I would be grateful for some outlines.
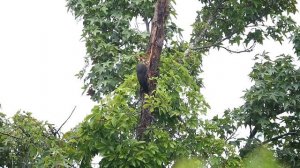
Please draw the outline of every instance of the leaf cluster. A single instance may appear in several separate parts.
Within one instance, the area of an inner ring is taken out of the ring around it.
[[[211,47],[222,48],[234,53],[247,52],[252,51],[256,43],[263,44],[263,41],[270,38],[281,43],[286,36],[296,29],[296,22],[291,18],[290,14],[295,14],[297,11],[296,7],[297,1],[295,0],[288,1],[282,0],[271,1],[253,0],[243,0],[239,1],[233,0],[219,0],[215,1],[205,0],[200,1],[205,4],[201,11],[198,11],[198,15],[194,24],[193,23],[193,28],[192,42],[196,49],[200,49],[206,51]],[[224,44],[237,45],[244,44],[247,46],[241,51],[236,51],[224,46]]]

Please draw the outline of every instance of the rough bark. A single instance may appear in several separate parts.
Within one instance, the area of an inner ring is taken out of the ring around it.
[[[155,9],[154,16],[152,20],[151,31],[150,37],[149,46],[146,53],[147,64],[148,72],[147,70],[148,79],[150,79],[148,84],[149,86],[149,90],[147,94],[151,95],[155,94],[156,84],[157,86],[157,81],[152,79],[154,77],[158,77],[159,75],[159,69],[160,57],[162,50],[165,35],[164,31],[165,27],[165,22],[168,15],[169,4],[169,0],[158,0],[156,4]],[[150,108],[145,108],[143,107],[144,101],[144,96],[144,92],[141,94],[142,106],[139,124],[136,131],[137,135],[137,139],[142,140],[144,139],[144,134],[146,130],[151,124],[153,120],[153,117],[149,109]]]

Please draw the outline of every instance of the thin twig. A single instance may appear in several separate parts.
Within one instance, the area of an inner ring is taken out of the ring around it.
[[[222,46],[218,46],[221,48],[222,48],[226,50],[230,53],[237,53],[235,54],[247,52],[252,52],[254,48],[256,43],[254,43],[251,47],[247,48],[243,49],[245,50],[235,51],[230,49]]]
[[[221,46],[219,46],[215,44],[207,45],[208,46],[198,47],[192,48],[192,50],[200,50],[209,48],[213,47],[217,47],[222,48],[226,50],[230,53],[237,53],[235,54],[247,52],[252,52],[256,44],[257,43],[253,43],[249,48],[246,48],[243,50],[236,51],[231,49],[227,47]]]
[[[61,129],[64,125],[70,118],[74,112],[76,108],[76,107],[75,105],[70,115],[69,116],[63,123],[55,133],[54,135],[56,135]]]

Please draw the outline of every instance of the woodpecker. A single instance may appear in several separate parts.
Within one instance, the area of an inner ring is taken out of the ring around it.
[[[145,64],[141,63],[140,62],[137,66],[136,70],[137,74],[137,77],[140,84],[141,88],[142,89],[144,93],[148,93],[149,90],[148,85],[148,81],[147,72],[148,70]]]

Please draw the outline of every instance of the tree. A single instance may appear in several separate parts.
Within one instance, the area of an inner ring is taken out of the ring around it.
[[[251,88],[246,90],[243,98],[245,101],[244,105],[234,109],[225,111],[224,115],[220,118],[216,116],[214,120],[223,130],[219,132],[220,137],[226,139],[239,148],[240,148],[240,156],[244,157],[247,155],[257,147],[264,145],[268,145],[270,149],[274,150],[278,159],[288,167],[299,167],[299,155],[299,125],[297,124],[299,120],[299,103],[300,91],[299,93],[300,70],[296,65],[295,57],[288,55],[281,54],[275,58],[270,57],[269,53],[265,52],[255,56],[256,62],[251,73],[249,75],[254,84]],[[299,62],[299,50],[300,46],[299,33],[299,28],[294,28],[292,39],[294,46],[294,50]],[[248,136],[246,137],[235,138],[237,130],[246,128],[249,132]],[[247,145],[240,145],[243,143]]]
[[[239,128],[246,126],[249,130],[249,134],[247,138],[235,139],[230,140],[239,147],[241,142],[245,142],[247,144],[241,148],[240,155],[244,156],[254,149],[255,147],[267,144],[275,151],[278,158],[284,163],[292,167],[299,167],[300,155],[299,136],[300,132],[299,125],[299,109],[300,87],[299,83],[300,79],[300,71],[293,63],[293,57],[286,55],[280,55],[274,61],[265,53],[262,55],[256,57],[257,61],[254,66],[253,70],[250,74],[251,79],[254,81],[254,85],[248,90],[247,89],[244,96],[245,104],[240,107],[233,110],[229,110],[225,112],[225,116],[219,120],[215,118],[216,121],[224,120],[225,117],[231,121],[224,125],[226,132],[230,135]],[[234,127],[228,127],[229,123],[236,126]]]
[[[200,91],[203,82],[199,76],[201,72],[202,55],[212,48],[224,49],[233,53],[251,52],[256,43],[263,44],[264,40],[268,38],[281,42],[285,36],[293,34],[297,27],[292,18],[285,13],[296,13],[296,0],[288,1],[283,0],[271,1],[254,0],[237,1],[217,0],[219,1],[199,0],[203,5],[195,21],[191,42],[173,40],[180,35],[181,29],[173,23],[171,18],[176,16],[173,6],[175,1],[159,0],[114,0],[104,1],[86,0],[68,0],[67,8],[74,13],[75,17],[83,20],[83,38],[86,42],[87,54],[86,61],[87,65],[77,76],[84,79],[84,88],[94,101],[99,101],[99,105],[94,107],[91,114],[87,116],[77,129],[69,133],[74,136],[73,147],[77,149],[82,167],[89,167],[91,160],[96,154],[100,154],[103,158],[100,162],[101,167],[166,167],[174,164],[178,158],[199,158],[212,167],[240,167],[241,162],[222,132],[230,130],[222,130],[218,127],[223,120],[217,122],[205,120],[202,117],[209,107]],[[149,69],[150,89],[150,94],[138,93],[139,88],[134,69],[139,60],[144,60]],[[132,21],[144,21],[145,30],[141,30],[132,26]],[[241,50],[234,50],[228,46],[238,46],[244,43],[246,47]],[[233,122],[229,119],[224,123],[228,125]],[[217,138],[217,134],[223,138]]]

